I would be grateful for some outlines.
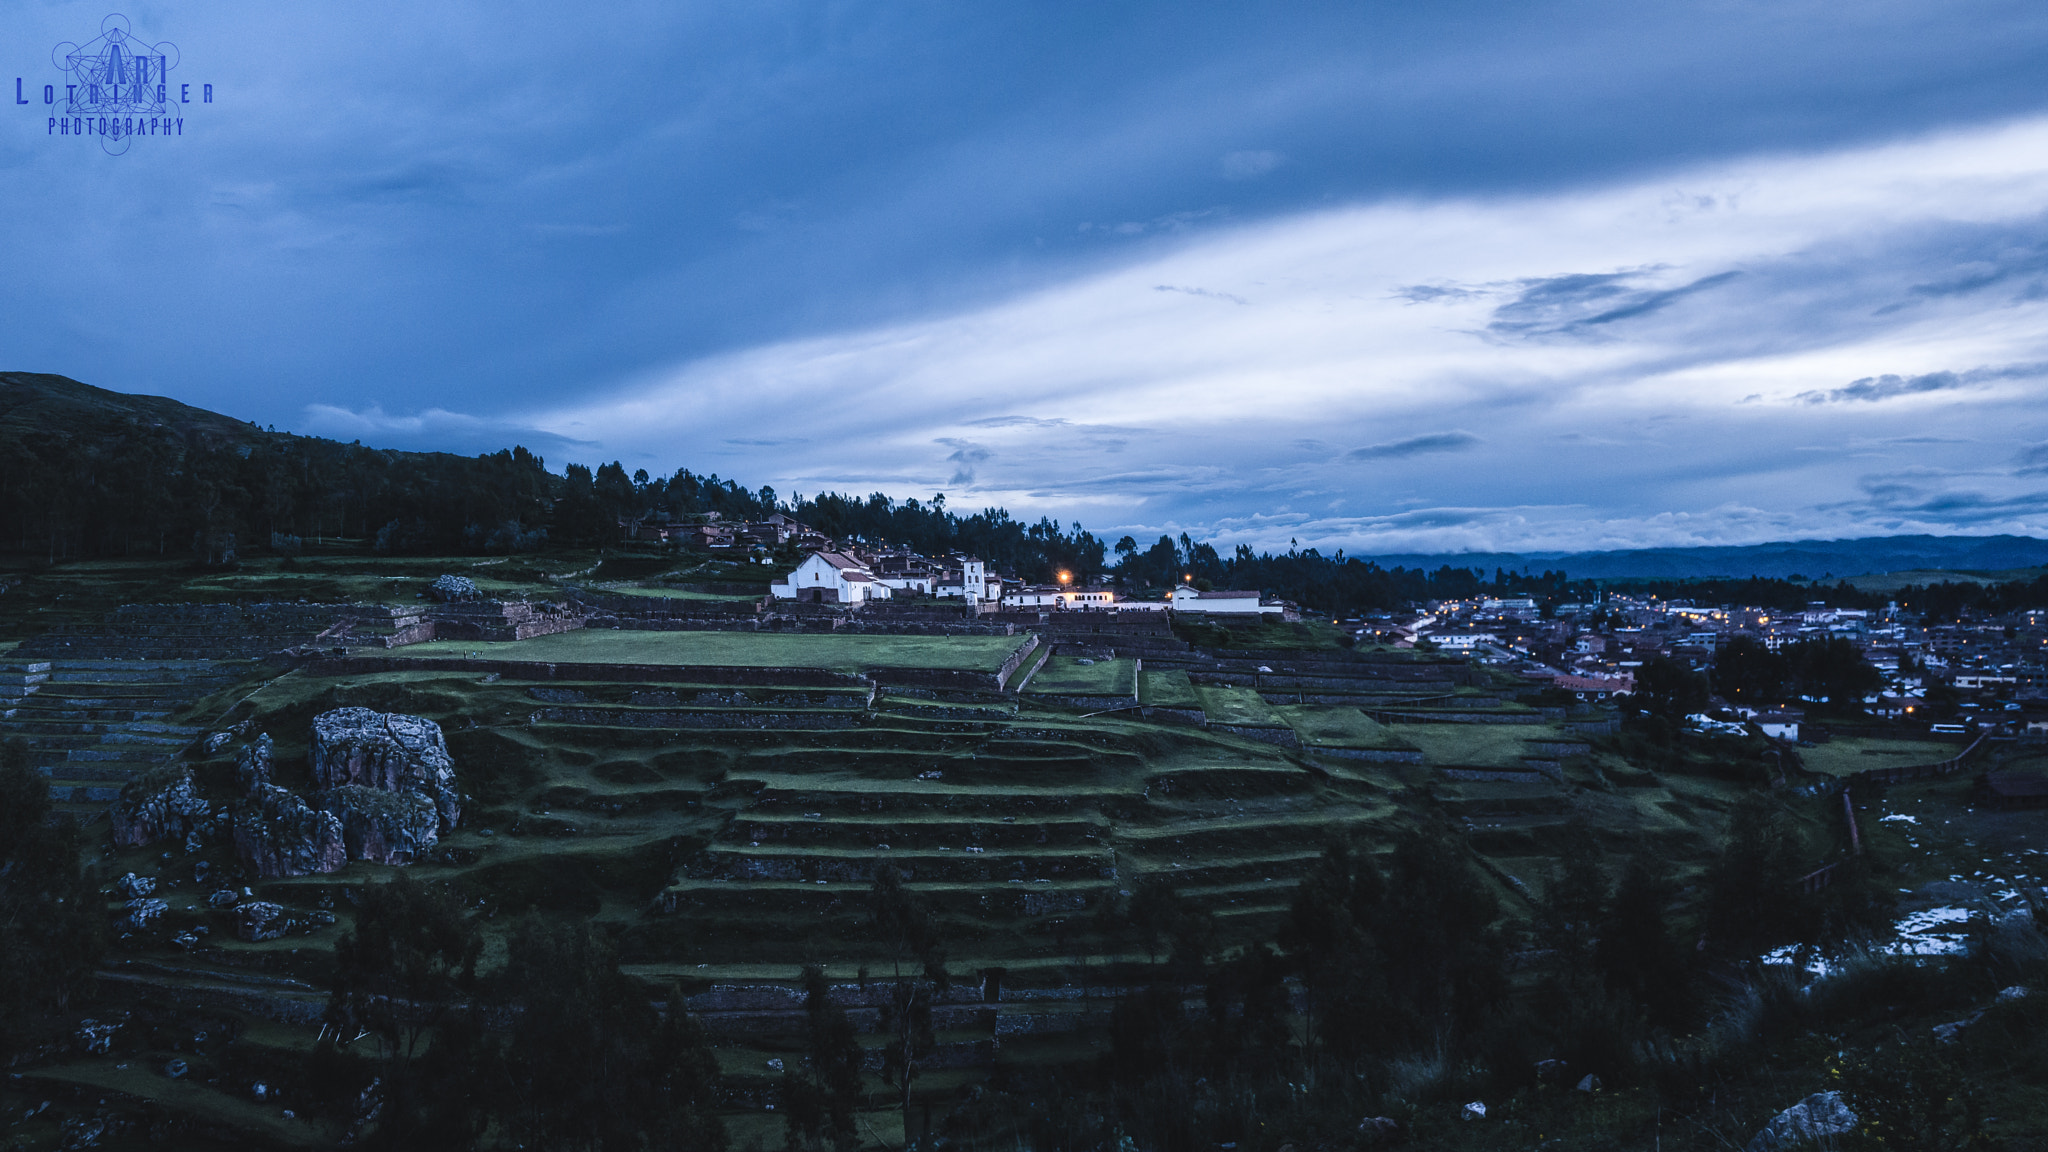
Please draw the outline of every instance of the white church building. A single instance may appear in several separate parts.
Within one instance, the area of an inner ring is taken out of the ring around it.
[[[770,584],[770,593],[774,598],[813,603],[858,604],[890,597],[890,589],[879,581],[863,562],[849,555],[833,552],[814,552],[786,577]]]

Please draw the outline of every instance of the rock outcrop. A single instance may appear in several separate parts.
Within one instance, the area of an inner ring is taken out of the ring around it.
[[[237,756],[237,781],[245,793],[253,793],[258,786],[272,783],[274,772],[274,744],[268,733],[259,736],[257,740],[243,748]]]
[[[314,719],[311,757],[314,779],[323,790],[355,784],[387,791],[416,793],[431,800],[442,832],[458,825],[462,801],[456,789],[453,764],[439,726],[425,718],[353,707],[326,712]]]
[[[348,855],[341,820],[331,812],[317,811],[287,789],[273,785],[260,785],[234,810],[234,843],[245,866],[260,877],[277,878],[332,872],[344,866]]]
[[[236,910],[237,932],[241,939],[252,942],[280,938],[285,935],[290,925],[283,907],[276,903],[264,901],[252,901],[242,905]]]
[[[481,596],[480,590],[471,578],[461,576],[444,574],[433,581],[428,588],[428,595],[438,602],[446,603],[478,600]]]
[[[344,785],[320,794],[320,807],[340,820],[349,857],[375,863],[401,865],[415,862],[438,840],[439,820],[433,801],[415,792],[390,792],[360,785]]]
[[[168,766],[147,772],[126,784],[110,812],[113,842],[120,847],[144,846],[162,839],[182,839],[195,830],[209,815],[208,802],[195,794],[189,770],[182,767]]]

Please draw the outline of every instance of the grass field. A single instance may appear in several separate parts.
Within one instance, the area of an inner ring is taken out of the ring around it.
[[[607,587],[595,589],[610,594],[672,600],[736,601],[753,601],[759,598],[754,596],[710,593],[676,588],[627,586]]]
[[[1195,687],[1194,691],[1210,721],[1219,724],[1261,727],[1287,727],[1287,720],[1263,700],[1256,691],[1245,688],[1230,688],[1204,685]]]
[[[1168,708],[1195,709],[1201,706],[1185,670],[1144,671],[1140,674],[1142,702],[1147,705]]]
[[[1281,705],[1276,709],[1307,744],[1337,747],[1384,749],[1406,749],[1414,746],[1354,707],[1336,705]]]
[[[1030,682],[1028,693],[1037,693],[1130,696],[1136,693],[1137,668],[1134,662],[1128,659],[1100,660],[1083,666],[1074,656],[1052,656]]]
[[[1909,585],[1925,585],[1943,583],[1960,583],[1985,584],[2035,580],[2048,571],[2042,568],[1989,571],[1962,571],[1914,570],[1862,575],[1848,578],[1847,582],[1860,591],[1878,593],[1895,592]]]
[[[399,649],[400,656],[441,657],[477,655],[481,658],[544,662],[654,664],[747,667],[872,668],[942,668],[994,672],[1024,639],[1008,637],[853,636],[767,633],[628,631],[604,629],[571,631],[515,642],[434,641]]]
[[[1423,750],[1432,765],[1486,768],[1519,768],[1527,751],[1526,742],[1530,740],[1561,741],[1571,739],[1548,725],[1502,725],[1453,723],[1449,724],[1398,724],[1391,726],[1391,733]]]
[[[1962,745],[1931,741],[1891,740],[1856,738],[1837,738],[1825,744],[1799,750],[1801,761],[1808,770],[1836,776],[1847,776],[1866,770],[1934,763],[1949,759],[1963,750]]]

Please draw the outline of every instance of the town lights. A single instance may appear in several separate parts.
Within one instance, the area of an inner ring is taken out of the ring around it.
[[[1070,572],[1063,570],[1058,573],[1058,581],[1064,586],[1071,582],[1072,577]]]

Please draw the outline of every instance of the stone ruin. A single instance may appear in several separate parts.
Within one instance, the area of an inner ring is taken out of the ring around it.
[[[272,782],[271,741],[265,734],[238,755],[237,776],[247,795],[234,812],[234,841],[245,866],[265,879],[338,871],[350,858],[398,866],[416,861],[459,821],[461,798],[456,789],[453,764],[438,724],[423,718],[355,707],[332,710],[314,718],[311,756],[313,777],[320,791],[309,801]]]
[[[481,598],[481,593],[474,581],[468,577],[445,574],[436,578],[428,587],[427,593],[432,599],[442,603],[477,600]]]

